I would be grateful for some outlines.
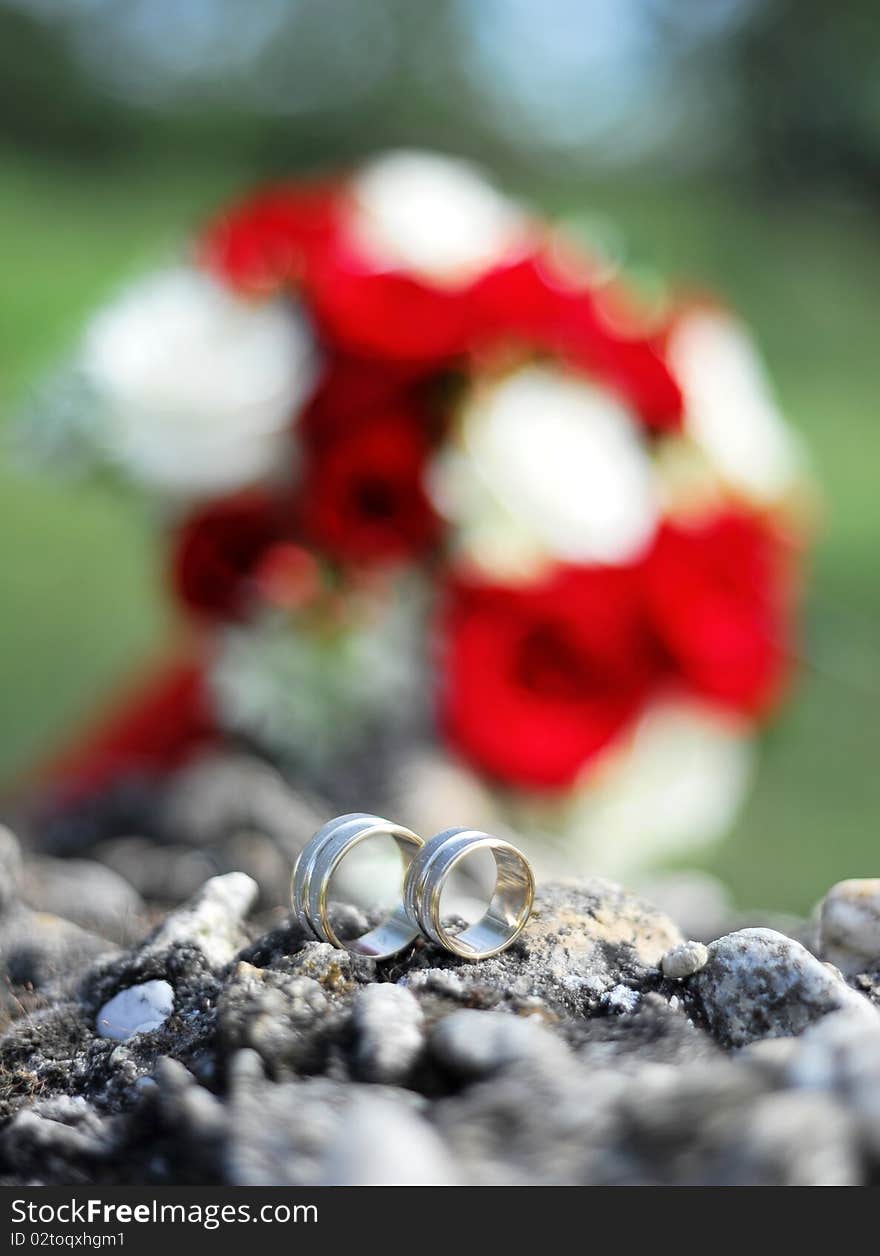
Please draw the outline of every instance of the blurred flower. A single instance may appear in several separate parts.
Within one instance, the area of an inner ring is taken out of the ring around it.
[[[327,358],[318,386],[298,425],[298,435],[310,449],[317,449],[345,438],[351,429],[389,411],[407,411],[416,425],[433,438],[439,435],[425,386],[433,384],[433,377],[417,366],[383,362],[338,354]]]
[[[436,544],[440,535],[439,521],[427,497],[423,481],[429,446],[416,418],[405,410],[388,410],[354,424],[335,439],[312,448],[305,455],[300,506],[304,535],[321,550],[344,562],[387,562],[420,555]]]
[[[543,789],[570,786],[585,766],[637,712],[652,678],[652,658],[639,611],[639,590],[635,568],[561,568],[532,586],[511,587],[460,581],[451,588],[441,621],[439,723],[451,745],[479,768],[507,784]]]
[[[223,282],[249,294],[266,296],[302,280],[308,259],[324,238],[333,234],[337,190],[334,185],[317,183],[313,185],[289,184],[258,189],[240,202],[225,209],[205,226],[199,244],[199,261]]]
[[[669,340],[668,357],[686,396],[686,430],[724,479],[737,492],[760,505],[771,505],[785,498],[806,476],[806,456],[798,439],[779,412],[751,340],[745,328],[724,310],[702,307],[683,313],[674,325]]]
[[[597,763],[595,774],[580,787],[561,828],[568,839],[566,856],[577,868],[619,877],[631,875],[632,871],[719,839],[727,832],[743,802],[753,774],[755,753],[749,724],[703,703],[688,701],[661,701],[650,704],[633,728]]]
[[[265,292],[289,284],[300,288],[327,340],[351,353],[375,355],[392,362],[441,363],[464,353],[470,344],[471,288],[490,268],[507,266],[533,244],[531,221],[467,163],[433,154],[403,152],[376,159],[337,183],[264,189],[207,225],[200,248],[202,260],[224,281],[248,292]]]
[[[241,619],[254,608],[258,573],[268,554],[292,532],[290,514],[273,495],[263,490],[255,489],[207,504],[188,517],[177,530],[171,561],[171,573],[174,588],[183,605],[195,615],[210,620]]]
[[[675,673],[706,699],[753,717],[763,714],[779,695],[788,659],[790,589],[781,542],[769,525],[755,516],[729,511],[699,522],[664,526],[646,565],[646,596],[654,633]]]
[[[495,189],[479,170],[462,160],[431,153],[401,150],[385,154],[366,164],[351,180],[348,226],[357,249],[375,270],[401,270],[427,283],[457,288],[521,252],[532,231],[525,213]]]
[[[360,260],[341,252],[323,252],[314,258],[310,271],[309,294],[317,320],[326,338],[348,352],[393,362],[420,363],[427,367],[444,365],[466,353],[470,336],[469,305],[460,293],[430,287],[401,272],[377,272],[361,268]]]
[[[304,314],[284,302],[255,305],[240,299],[208,275],[180,267],[159,273],[136,284],[94,319],[84,338],[83,369],[104,407],[103,439],[110,457],[134,479],[172,495],[196,497],[226,491],[262,480],[276,471],[287,430],[312,388],[315,370],[315,349]]]
[[[669,322],[665,293],[647,303],[624,278],[503,196],[468,165],[436,155],[392,152],[336,180],[263,189],[209,223],[196,250],[203,271],[178,269],[147,279],[94,321],[82,355],[86,389],[103,403],[101,431],[64,413],[46,425],[43,444],[73,452],[93,440],[134,478],[167,495],[204,498],[173,531],[171,571],[178,600],[203,627],[197,642],[209,652],[206,695],[227,735],[246,737],[346,806],[380,794],[406,756],[447,744],[446,791],[457,780],[467,805],[574,843],[574,859],[605,867],[639,863],[720,831],[745,789],[754,731],[780,694],[791,649],[792,566],[801,522],[792,510],[804,459],[771,399],[749,340],[732,318],[714,307],[689,307]],[[434,618],[436,651],[427,658],[425,625]]]
[[[612,312],[630,304],[627,294],[618,291],[619,285],[595,288],[585,280],[577,281],[551,257],[538,252],[511,265],[492,270],[474,287],[471,303],[471,322],[468,349],[472,358],[492,365],[500,357],[502,362],[516,352],[550,357],[613,393],[649,429],[665,432],[680,430],[682,418],[682,397],[680,387],[664,358],[662,338],[640,331],[637,319],[632,330],[616,325],[628,321],[612,317]]]
[[[551,366],[525,366],[493,383],[477,385],[461,413],[462,452],[440,460],[432,477],[436,499],[460,531],[463,550],[483,565],[491,564],[495,550],[490,539],[499,532],[522,537],[528,551],[569,562],[623,563],[641,554],[651,541],[658,519],[651,464],[644,438],[634,420],[614,397],[575,375]]]

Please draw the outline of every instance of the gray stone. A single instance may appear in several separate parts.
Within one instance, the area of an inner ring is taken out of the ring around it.
[[[133,1122],[136,1130],[141,1120],[150,1132],[147,1163],[133,1179],[147,1177],[152,1182],[164,1185],[180,1183],[182,1177],[191,1182],[224,1181],[224,1156],[227,1145],[232,1136],[228,1108],[198,1082],[189,1070],[173,1058],[161,1058],[156,1062],[153,1077],[143,1077],[134,1089],[136,1095]]]
[[[480,1185],[572,1185],[595,1180],[603,1147],[612,1144],[616,1107],[630,1081],[623,1073],[583,1067],[573,1057],[555,1068],[524,1059],[481,1080],[476,1080],[434,1104],[434,1123],[464,1169],[465,1180]]]
[[[351,1102],[326,1147],[318,1184],[332,1186],[445,1186],[463,1184],[450,1153],[438,1135],[412,1107],[386,1097],[360,1092]]]
[[[787,1036],[800,1033],[810,1024],[831,1012],[847,1006],[868,1006],[863,998],[846,985],[838,973],[820,962],[799,943],[771,929],[746,929],[725,936],[710,945],[708,962],[688,983],[712,1031],[724,1045],[741,1046],[761,1038]]]
[[[822,956],[849,977],[880,968],[880,879],[845,880],[835,885],[824,898],[820,911],[819,945]]]
[[[818,1090],[832,1090],[851,1098],[859,1106],[876,1094],[880,1102],[880,1017],[871,1009],[865,1011],[848,1007],[830,1014],[808,1029],[794,1045],[787,1063],[788,1079],[791,1085]]]
[[[569,1054],[564,1044],[537,1021],[502,1012],[485,1012],[463,1009],[447,1015],[434,1026],[430,1043],[432,1053],[443,1066],[459,1076],[470,1078],[486,1077],[516,1063],[532,1062],[543,1068],[558,1068]]]
[[[60,915],[85,929],[121,943],[131,943],[143,935],[146,926],[144,901],[132,885],[112,869],[94,860],[43,857],[29,857],[24,866],[21,881],[21,896],[34,910]]]
[[[408,989],[388,983],[368,985],[358,991],[353,998],[353,1023],[356,1037],[355,1064],[358,1072],[365,1080],[389,1084],[405,1081],[421,1053],[424,1042],[422,1009],[414,995]]]
[[[18,898],[21,870],[21,854],[19,844],[13,833],[6,826],[0,825],[0,913],[4,912]]]
[[[459,1179],[452,1156],[422,1115],[426,1104],[409,1092],[389,1087],[337,1082],[322,1077],[274,1084],[268,1082],[250,1052],[241,1052],[232,1072],[231,1128],[234,1132],[225,1149],[227,1181],[242,1185],[306,1186],[311,1185],[452,1185]]]
[[[192,1074],[177,1061],[166,1057],[158,1060],[154,1078],[141,1079],[153,1085],[155,1105],[167,1127],[184,1131],[194,1144],[209,1144],[227,1136],[227,1118],[222,1104],[209,1092],[198,1084]]]
[[[742,1180],[742,1185],[758,1185],[768,1182],[781,1186],[847,1186],[864,1184],[864,1170],[861,1165],[854,1124],[841,1104],[828,1094],[811,1094],[807,1096],[783,1092],[764,1096],[752,1109],[743,1132],[741,1155],[744,1162],[751,1165],[750,1180]]]
[[[874,1156],[880,1161],[880,1016],[873,1010],[847,1008],[830,1014],[805,1032],[786,1063],[786,1080],[789,1085],[809,1090],[834,1094],[851,1112],[854,1125]]]
[[[63,1096],[47,1100],[37,1100],[28,1108],[23,1109],[8,1123],[0,1136],[0,1156],[14,1163],[23,1178],[39,1178],[58,1174],[70,1182],[87,1182],[94,1173],[102,1171],[116,1150],[119,1122],[100,1116],[84,1098]],[[71,1173],[70,1165],[78,1166]]]
[[[205,848],[239,834],[258,833],[271,839],[290,863],[312,835],[331,815],[318,803],[291,788],[276,771],[263,761],[243,754],[217,753],[204,756],[182,768],[172,779],[162,801],[164,827],[170,839]],[[277,886],[265,886],[273,899],[277,896]]]
[[[128,836],[99,842],[92,849],[95,858],[114,871],[134,887],[144,899],[157,901],[165,905],[184,901],[197,892],[204,882],[218,871],[217,863],[211,851],[158,844],[146,838]]]
[[[256,1051],[277,1078],[319,1065],[323,1054],[324,1035],[337,1024],[326,1017],[329,1007],[329,997],[320,983],[310,977],[257,968],[241,961],[234,969],[218,1002],[218,1024],[221,1043],[225,1053],[235,1053],[245,1048]]]
[[[35,911],[19,903],[13,903],[0,922],[0,973],[2,977],[1,990],[20,987],[27,991],[48,991],[60,989],[66,982],[76,980],[89,963],[103,956],[113,955],[117,949],[108,940],[88,932],[60,917]]]
[[[741,1050],[740,1059],[753,1068],[760,1071],[769,1082],[780,1085],[787,1084],[787,1071],[798,1052],[799,1044],[803,1039],[791,1037],[758,1039]],[[834,1017],[838,1013],[830,1013],[826,1020]],[[811,1031],[807,1030],[804,1037]]]
[[[249,1053],[243,1052],[237,1057],[231,1079],[230,1122],[235,1132],[226,1149],[226,1178],[235,1185],[315,1186],[327,1182],[328,1175],[340,1177],[351,1172],[351,1161],[342,1164],[339,1137],[352,1106],[362,1094],[378,1099],[384,1095],[401,1104],[419,1107],[418,1100],[406,1092],[317,1077],[272,1084],[258,1071]],[[371,1171],[361,1162],[361,1173]]]

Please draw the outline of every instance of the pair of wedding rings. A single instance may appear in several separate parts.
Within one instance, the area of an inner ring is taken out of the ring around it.
[[[534,877],[529,863],[514,845],[490,834],[465,828],[449,828],[426,842],[414,832],[376,815],[354,813],[338,817],[325,824],[303,848],[294,867],[291,885],[292,908],[299,922],[314,939],[375,959],[387,958],[406,947],[421,933],[459,957],[474,960],[497,954],[507,948],[521,932],[531,913],[534,894]],[[403,864],[402,900],[378,925],[355,939],[341,940],[328,915],[329,881],[345,857],[361,843],[383,835],[394,839]],[[496,873],[495,889],[483,917],[456,934],[449,932],[441,918],[441,896],[451,873],[466,857],[480,850],[489,850],[494,857]]]

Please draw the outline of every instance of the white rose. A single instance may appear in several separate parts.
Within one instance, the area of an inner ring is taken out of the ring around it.
[[[701,703],[666,701],[649,706],[631,735],[591,770],[568,817],[566,828],[570,843],[566,848],[576,867],[619,877],[724,837],[742,805],[751,782],[755,760],[753,744],[747,724]]]
[[[639,555],[648,546],[657,526],[658,506],[650,457],[636,421],[615,398],[581,378],[551,366],[527,366],[478,391],[464,407],[462,418],[463,449],[440,460],[431,475],[432,491],[439,509],[461,530],[461,545],[476,561],[491,570],[511,572],[519,560],[525,570],[538,556],[572,562],[622,563]]]
[[[781,416],[748,333],[736,320],[721,311],[702,310],[685,316],[672,334],[669,347],[669,360],[684,392],[687,432],[730,486],[761,505],[770,505],[786,495],[803,477],[806,461],[800,441]]]
[[[398,150],[368,163],[352,181],[353,212],[350,227],[361,251],[379,269],[403,269],[437,284],[454,286],[466,282],[521,248],[528,232],[527,219],[520,208],[500,194],[483,176],[466,162],[434,154]]]
[[[194,269],[182,267],[163,271],[136,283],[94,319],[86,334],[82,355],[83,370],[105,411],[102,434],[108,456],[132,478],[156,490],[183,497],[194,497],[232,490],[265,478],[284,462],[287,430],[310,392],[317,368],[313,337],[304,316],[293,306],[281,301],[254,304],[235,295],[211,277]]]

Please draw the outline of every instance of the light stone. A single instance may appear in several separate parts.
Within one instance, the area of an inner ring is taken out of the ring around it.
[[[119,992],[104,1004],[96,1018],[96,1028],[101,1037],[119,1041],[127,1040],[137,1034],[154,1030],[162,1026],[174,1009],[174,992],[170,984],[163,980],[153,980],[130,987]]]

